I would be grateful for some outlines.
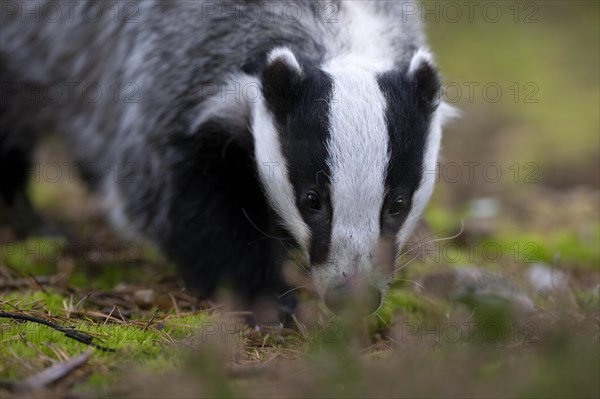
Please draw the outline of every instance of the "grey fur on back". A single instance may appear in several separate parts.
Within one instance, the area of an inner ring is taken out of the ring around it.
[[[338,17],[346,5],[337,1],[311,2],[303,0],[277,2],[281,8],[273,8],[260,1],[162,1],[154,0],[98,3],[88,0],[79,2],[72,14],[63,3],[45,0],[40,2],[3,1],[0,33],[0,77],[3,87],[16,84],[17,91],[3,93],[4,109],[1,143],[3,147],[31,145],[30,136],[42,130],[54,130],[66,135],[77,159],[94,163],[104,171],[119,165],[126,172],[126,165],[135,164],[132,174],[115,180],[111,174],[97,186],[113,209],[135,225],[133,229],[152,237],[161,234],[171,194],[170,166],[178,162],[178,154],[169,151],[168,142],[176,136],[193,134],[194,121],[203,111],[208,95],[205,89],[226,83],[230,75],[238,73],[248,61],[261,56],[277,45],[286,44],[298,54],[319,64],[334,56],[331,49],[343,51],[345,43],[339,41],[339,31],[346,22]],[[393,54],[388,55],[398,64],[405,63],[422,40],[417,22],[406,21],[401,2],[364,2],[364,6],[389,21],[390,36],[395,37]],[[57,84],[64,90],[59,103],[31,102],[19,93],[20,85],[29,83],[46,85]],[[74,102],[68,98],[66,84],[75,83],[81,87],[94,82],[102,89],[102,97],[95,101],[83,101],[77,88]],[[231,117],[232,133],[246,133],[248,122],[243,103],[235,119]],[[62,11],[61,22],[49,22],[43,13],[58,5]],[[301,18],[282,18],[281,9],[292,3],[290,10],[301,10]],[[85,21],[83,10],[87,7],[91,16],[96,8],[104,13],[97,22]],[[259,19],[247,18],[253,7],[262,12]],[[113,89],[118,82],[120,86],[117,99]],[[35,12],[42,15],[40,22],[35,21]],[[8,4],[13,4],[18,10],[14,14]],[[133,102],[125,101],[134,92]],[[121,11],[117,19],[114,7]]]

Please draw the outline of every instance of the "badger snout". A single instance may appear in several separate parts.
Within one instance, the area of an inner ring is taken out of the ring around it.
[[[329,310],[338,315],[351,312],[353,315],[366,316],[375,312],[381,305],[383,295],[379,288],[372,282],[361,276],[352,276],[345,278],[340,282],[338,282],[327,287],[324,294],[324,301]]]

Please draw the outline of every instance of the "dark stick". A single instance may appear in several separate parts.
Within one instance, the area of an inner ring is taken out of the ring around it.
[[[16,320],[20,320],[45,325],[55,330],[62,332],[68,337],[85,344],[106,352],[116,352],[116,349],[105,347],[97,344],[93,341],[93,337],[85,333],[78,331],[71,327],[64,327],[50,321],[31,316],[0,311],[0,318],[10,318]]]

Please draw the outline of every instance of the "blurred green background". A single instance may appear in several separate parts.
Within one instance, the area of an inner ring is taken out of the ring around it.
[[[424,15],[428,28],[429,40],[447,84],[446,100],[463,111],[463,118],[446,130],[444,159],[455,162],[476,161],[485,162],[496,161],[505,166],[518,162],[522,165],[532,161],[539,165],[539,180],[541,184],[559,188],[587,185],[598,187],[600,163],[600,119],[599,1],[583,1],[509,2],[491,2],[494,7],[487,7],[485,2],[474,8],[472,23],[464,2],[435,2],[422,5],[423,9],[439,8],[441,17],[437,23],[434,16]],[[505,186],[484,188],[494,193],[514,189],[512,182],[507,180]],[[460,22],[453,23],[454,10],[462,10]],[[473,85],[471,99],[469,85]]]
[[[482,204],[490,213],[490,234],[516,241],[535,241],[542,253],[537,254],[546,262],[562,257],[563,264],[584,264],[593,270],[599,270],[600,170],[600,60],[599,1],[504,2],[426,2],[420,5],[421,17],[427,24],[428,37],[445,82],[444,99],[461,111],[462,116],[449,124],[444,133],[438,185],[426,218],[435,227],[456,223],[456,217],[464,217],[467,229],[477,224],[473,217]]]

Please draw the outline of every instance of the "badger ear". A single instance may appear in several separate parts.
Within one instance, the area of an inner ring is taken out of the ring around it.
[[[296,102],[299,96],[299,90],[303,75],[303,71],[293,52],[288,47],[279,47],[270,51],[267,57],[267,61],[262,73],[261,80],[263,95],[270,109],[278,116],[284,114],[290,110]]]
[[[436,108],[440,101],[440,92],[441,86],[440,79],[431,54],[426,48],[420,48],[415,53],[412,58],[408,68],[408,77],[415,85],[417,97],[422,104],[432,108]]]

